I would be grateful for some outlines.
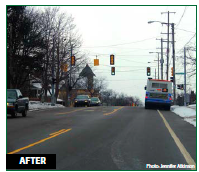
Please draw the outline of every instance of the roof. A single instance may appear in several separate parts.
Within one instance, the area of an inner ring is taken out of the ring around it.
[[[149,79],[150,81],[154,81],[167,82],[172,82],[168,80],[163,80],[155,79]]]
[[[87,64],[85,68],[84,68],[80,74],[80,76],[86,77],[91,76],[95,76],[95,75],[91,69],[88,64]]]

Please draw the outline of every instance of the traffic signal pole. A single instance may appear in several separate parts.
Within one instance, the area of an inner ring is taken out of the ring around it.
[[[184,46],[184,106],[186,106],[186,97],[187,99],[186,94],[186,49]]]
[[[160,60],[161,66],[161,80],[163,80],[163,39],[161,37],[161,62]]]
[[[171,24],[172,28],[172,43],[173,57],[173,91],[174,105],[176,104],[176,86],[175,71],[175,47],[174,32],[174,23]]]

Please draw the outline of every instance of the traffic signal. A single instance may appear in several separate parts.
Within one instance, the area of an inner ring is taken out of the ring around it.
[[[110,65],[114,65],[114,55],[110,55]]]
[[[173,67],[171,67],[171,76],[173,76]]]
[[[65,64],[63,70],[65,72],[67,72],[68,68],[68,66],[69,65]]]
[[[184,90],[184,85],[182,84],[178,84],[177,87],[177,89]]]
[[[170,81],[173,82],[173,77],[170,77]]]
[[[151,68],[149,67],[147,67],[147,76],[150,76],[151,74]]]
[[[111,67],[111,75],[115,75],[115,67]]]
[[[99,66],[99,59],[94,59],[94,66]]]
[[[75,56],[71,56],[71,66],[75,66]]]

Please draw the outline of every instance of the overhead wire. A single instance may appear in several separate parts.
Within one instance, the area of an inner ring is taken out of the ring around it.
[[[182,19],[183,18],[187,8],[187,6],[185,6],[183,13],[177,25],[175,26],[178,27]]]
[[[155,37],[147,38],[145,39],[132,42],[117,44],[102,46],[94,46],[86,47],[82,46],[81,48],[98,48],[111,47],[123,45],[131,44],[143,42],[149,40],[156,38],[157,38],[157,36]]]

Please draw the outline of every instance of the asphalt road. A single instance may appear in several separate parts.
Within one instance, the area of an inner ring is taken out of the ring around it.
[[[166,165],[172,164],[176,165],[178,164],[195,165],[191,163],[196,163],[196,128],[186,122],[180,117],[169,111],[146,110],[140,107],[80,107],[76,108],[67,108],[51,109],[39,111],[29,112],[25,118],[20,115],[16,118],[7,117],[7,154],[56,154],[56,170],[156,170],[154,169],[146,169],[146,164],[157,165],[163,164]]]

